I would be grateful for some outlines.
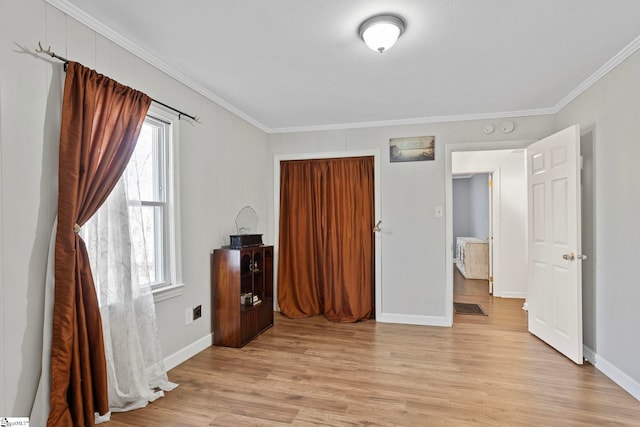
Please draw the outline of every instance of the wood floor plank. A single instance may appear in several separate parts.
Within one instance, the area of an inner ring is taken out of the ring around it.
[[[276,314],[275,326],[241,349],[211,347],[171,371],[168,377],[181,385],[144,409],[113,415],[109,426],[307,426],[477,426],[559,426],[640,425],[640,403],[588,363],[579,367],[527,332],[526,313],[521,309],[523,301],[494,298],[488,295],[485,281],[466,282],[459,275],[456,279],[455,301],[480,303],[488,316],[455,315],[453,328],[387,324],[369,321],[352,324],[335,324],[320,317],[292,320]]]

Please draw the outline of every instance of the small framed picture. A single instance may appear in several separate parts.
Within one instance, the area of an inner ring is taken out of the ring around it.
[[[390,152],[390,162],[404,162],[421,161],[434,160],[435,148],[435,136],[422,136],[418,137],[392,138],[389,140]]]

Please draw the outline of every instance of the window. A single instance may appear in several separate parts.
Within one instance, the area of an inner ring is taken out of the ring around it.
[[[178,187],[175,181],[177,160],[176,140],[177,136],[177,125],[171,118],[154,109],[147,115],[134,151],[118,185],[106,202],[83,228],[83,234],[93,267],[104,273],[99,276],[106,284],[117,278],[121,263],[128,269],[129,264],[120,262],[124,256],[130,258],[130,276],[133,283],[150,287],[156,302],[181,294],[183,286],[181,282]],[[121,238],[123,229],[128,231],[128,238]]]
[[[125,182],[133,257],[132,269],[136,271],[140,284],[149,284],[153,290],[156,301],[168,298],[181,291],[180,257],[178,233],[178,207],[176,187],[174,182],[175,148],[175,123],[154,110],[147,115],[133,154],[122,178]]]
[[[166,140],[168,124],[153,117],[147,117],[143,126],[134,152],[123,176],[126,181],[125,185],[128,204],[130,233],[135,264],[133,265],[141,284],[148,284],[153,287],[165,286],[170,282],[167,240],[168,228],[168,213],[166,171]]]

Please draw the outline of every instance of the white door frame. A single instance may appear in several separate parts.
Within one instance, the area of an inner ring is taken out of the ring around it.
[[[309,153],[285,154],[274,155],[274,215],[273,219],[274,241],[274,307],[276,311],[280,311],[277,299],[278,269],[279,245],[280,196],[280,165],[281,161],[298,160],[319,159],[338,158],[361,157],[370,156],[374,157],[374,222],[371,226],[373,231],[373,226],[381,220],[381,202],[380,163],[380,150],[370,150],[329,152]],[[376,231],[374,240],[375,250],[374,262],[375,264],[375,299],[376,319],[380,319],[382,315],[382,284],[381,279],[382,275],[381,271],[382,267],[381,259],[382,249],[382,233]],[[380,226],[384,229],[384,221]]]
[[[445,318],[445,325],[451,326],[453,323],[453,267],[453,220],[452,171],[452,153],[459,151],[485,151],[509,149],[522,149],[536,140],[515,140],[513,141],[475,142],[467,143],[457,143],[445,145],[445,206],[447,207],[445,217],[445,229],[446,237],[445,241],[446,261]],[[499,274],[499,259],[494,256],[494,280]],[[494,229],[494,233],[498,230]]]

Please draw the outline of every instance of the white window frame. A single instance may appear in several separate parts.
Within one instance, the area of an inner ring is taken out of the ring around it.
[[[146,116],[166,124],[165,131],[165,152],[164,167],[166,191],[166,217],[163,244],[166,255],[163,259],[165,279],[162,283],[153,285],[152,290],[155,302],[166,300],[181,295],[184,289],[184,284],[182,280],[182,265],[181,242],[179,182],[179,119],[176,115],[161,107],[152,104]]]

